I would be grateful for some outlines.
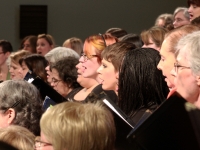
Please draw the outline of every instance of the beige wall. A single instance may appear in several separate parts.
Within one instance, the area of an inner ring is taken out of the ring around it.
[[[156,17],[162,13],[173,13],[174,9],[179,6],[187,6],[186,0],[120,0],[57,0],[0,0],[0,39],[5,39],[9,40],[12,44],[15,50],[19,47],[20,40],[19,37],[19,7],[21,4],[40,5],[48,5],[48,33],[52,35],[55,38],[57,45],[61,45],[65,39],[74,36],[80,37],[83,40],[90,35],[105,32],[108,28],[113,27],[120,27],[125,29],[130,33],[140,33],[144,29],[151,27],[154,23]]]

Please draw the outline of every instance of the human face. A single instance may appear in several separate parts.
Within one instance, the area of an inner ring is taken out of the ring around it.
[[[176,61],[174,53],[169,51],[170,47],[169,48],[170,42],[169,44],[168,39],[165,39],[161,47],[160,53],[161,57],[161,60],[160,60],[158,65],[157,66],[158,69],[161,70],[162,70],[163,75],[166,77],[165,80],[166,81],[169,88],[174,88],[174,75],[173,77],[170,73],[173,68],[174,64]]]
[[[43,55],[43,56],[47,53],[52,49],[52,46],[43,38],[41,38],[37,40],[37,45],[36,50],[37,48],[37,53]]]
[[[0,66],[1,66],[5,64],[8,57],[7,53],[4,53],[2,49],[2,47],[0,47]]]
[[[59,74],[57,70],[53,68],[52,71],[51,78],[52,76],[51,86],[60,94],[64,97],[68,96],[67,95],[71,90],[66,83],[65,83],[60,79]]]
[[[52,79],[51,73],[52,75],[52,73],[50,69],[50,68],[49,64],[45,69],[47,74],[47,82],[50,83],[51,83]]]
[[[77,81],[80,85],[81,83],[84,79],[87,79],[83,77],[82,74],[84,70],[84,67],[82,65],[83,59],[83,55],[79,60],[79,62],[76,66],[78,75],[77,80]]]
[[[163,19],[159,19],[157,23],[155,24],[158,26],[164,27],[165,22],[164,21]]]
[[[183,11],[181,11],[177,13],[174,18],[174,23],[173,21],[174,28],[175,28],[185,25],[190,24],[190,21],[184,16]]]
[[[174,68],[171,72],[171,74],[175,76],[175,78],[174,82],[178,93],[184,98],[188,101],[192,103],[194,103],[198,100],[200,91],[197,82],[197,77],[192,71],[189,65],[189,63],[187,59],[186,58],[186,54],[178,54],[177,59],[177,64],[181,66],[175,69],[175,66]]]
[[[29,41],[27,40],[26,40],[23,45],[23,49],[28,51],[31,52],[32,52],[32,47]]]
[[[29,70],[28,66],[26,65],[24,61],[23,60],[21,67],[23,69],[19,70],[19,73],[21,73],[23,77],[24,78]]]
[[[150,38],[148,43],[143,45],[142,47],[145,48],[152,48],[159,51],[160,49],[160,47],[156,46],[156,45],[151,38]]]
[[[98,76],[97,70],[100,66],[101,65],[98,61],[98,57],[92,57],[86,60],[85,58],[82,64],[84,68],[82,74],[83,77],[88,78],[92,78],[98,80],[97,76]],[[95,47],[87,42],[84,43],[84,48],[83,50],[86,55],[86,50],[89,54],[87,55],[93,56],[91,55],[95,56],[96,55],[95,51]],[[83,59],[83,56],[80,57]]]
[[[190,22],[197,17],[199,17],[200,15],[200,7],[194,4],[190,4],[190,7],[188,8],[188,12],[190,15]]]
[[[112,90],[116,91],[116,90],[118,87],[117,82],[118,84],[118,79],[117,81],[118,75],[118,71],[115,71],[115,69],[112,63],[104,59],[103,58],[101,66],[98,68],[97,72],[99,73],[99,77],[101,82],[100,83],[102,84],[102,88],[105,90]]]
[[[34,149],[39,150],[54,150],[53,145],[48,141],[46,137],[43,133],[44,132],[41,132],[41,136],[36,138],[39,138],[37,139],[36,139],[35,146],[36,148]]]
[[[13,62],[12,61],[10,67],[9,71],[11,75],[11,78],[12,80],[23,79],[22,68],[20,65]]]

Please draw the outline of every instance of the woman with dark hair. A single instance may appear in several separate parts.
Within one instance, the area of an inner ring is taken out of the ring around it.
[[[160,59],[159,52],[153,49],[149,48],[140,48],[127,52],[125,56],[120,69],[119,78],[119,89],[118,93],[119,99],[119,107],[130,117],[131,117],[135,124],[142,116],[146,110],[153,111],[166,99],[169,90],[163,76],[161,71],[157,69],[157,65]]]
[[[52,79],[51,86],[60,94],[64,97],[66,97],[70,95],[68,94],[72,94],[76,93],[81,90],[79,83],[77,81],[77,71],[76,66],[78,63],[78,59],[74,57],[70,57],[70,56],[62,59],[51,65],[52,75]]]
[[[30,71],[31,71],[34,76],[39,76],[43,81],[47,82],[47,75],[45,70],[46,66],[47,68],[48,62],[45,58],[44,56],[37,54],[32,54],[30,55],[26,56],[28,57],[21,58],[19,62],[22,68],[22,73],[24,78],[29,70]]]
[[[21,42],[20,50],[21,49],[26,50],[32,53],[36,53],[36,46],[37,40],[37,36],[31,35],[30,36],[26,36]]]
[[[6,127],[10,125],[18,125],[26,128],[36,135],[40,135],[40,130],[39,123],[42,113],[43,113],[42,108],[42,103],[39,92],[35,86],[25,81],[19,80],[9,80],[2,82],[0,85],[0,128]]]
[[[188,11],[188,12],[190,16],[190,22],[196,18],[200,16],[200,0],[187,0],[188,6],[189,6]]]

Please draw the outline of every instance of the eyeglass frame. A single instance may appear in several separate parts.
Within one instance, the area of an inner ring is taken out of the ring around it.
[[[63,80],[59,80],[53,77],[51,83],[53,83],[56,87],[60,81],[61,81]]]
[[[175,72],[177,73],[178,72],[178,68],[182,67],[183,68],[187,69],[191,69],[191,67],[183,66],[178,64],[178,62],[175,62],[174,64]]]
[[[16,101],[11,107],[6,108],[4,112],[5,112],[9,109],[11,108],[15,108],[17,106],[19,106],[17,105],[21,102],[20,101]]]
[[[38,148],[48,146],[52,146],[52,144],[50,143],[46,143],[48,142],[41,141],[41,137],[40,136],[36,136],[35,141],[34,139],[35,146],[34,144],[34,148]],[[40,144],[37,144],[38,143]]]
[[[97,55],[88,55],[93,57],[88,57],[86,54],[82,53],[81,52],[81,56],[85,59],[83,60],[86,61],[94,57],[100,57]]]
[[[5,54],[5,52],[0,52],[0,54]]]

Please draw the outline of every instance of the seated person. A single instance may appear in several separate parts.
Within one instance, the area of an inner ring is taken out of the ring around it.
[[[75,102],[65,102],[52,107],[47,110],[43,115],[40,121],[41,132],[41,136],[36,141],[35,146],[38,150],[44,146],[49,149],[60,150],[114,150],[115,133],[116,134],[113,116],[109,110],[100,103],[93,104],[91,103],[83,104]]]

